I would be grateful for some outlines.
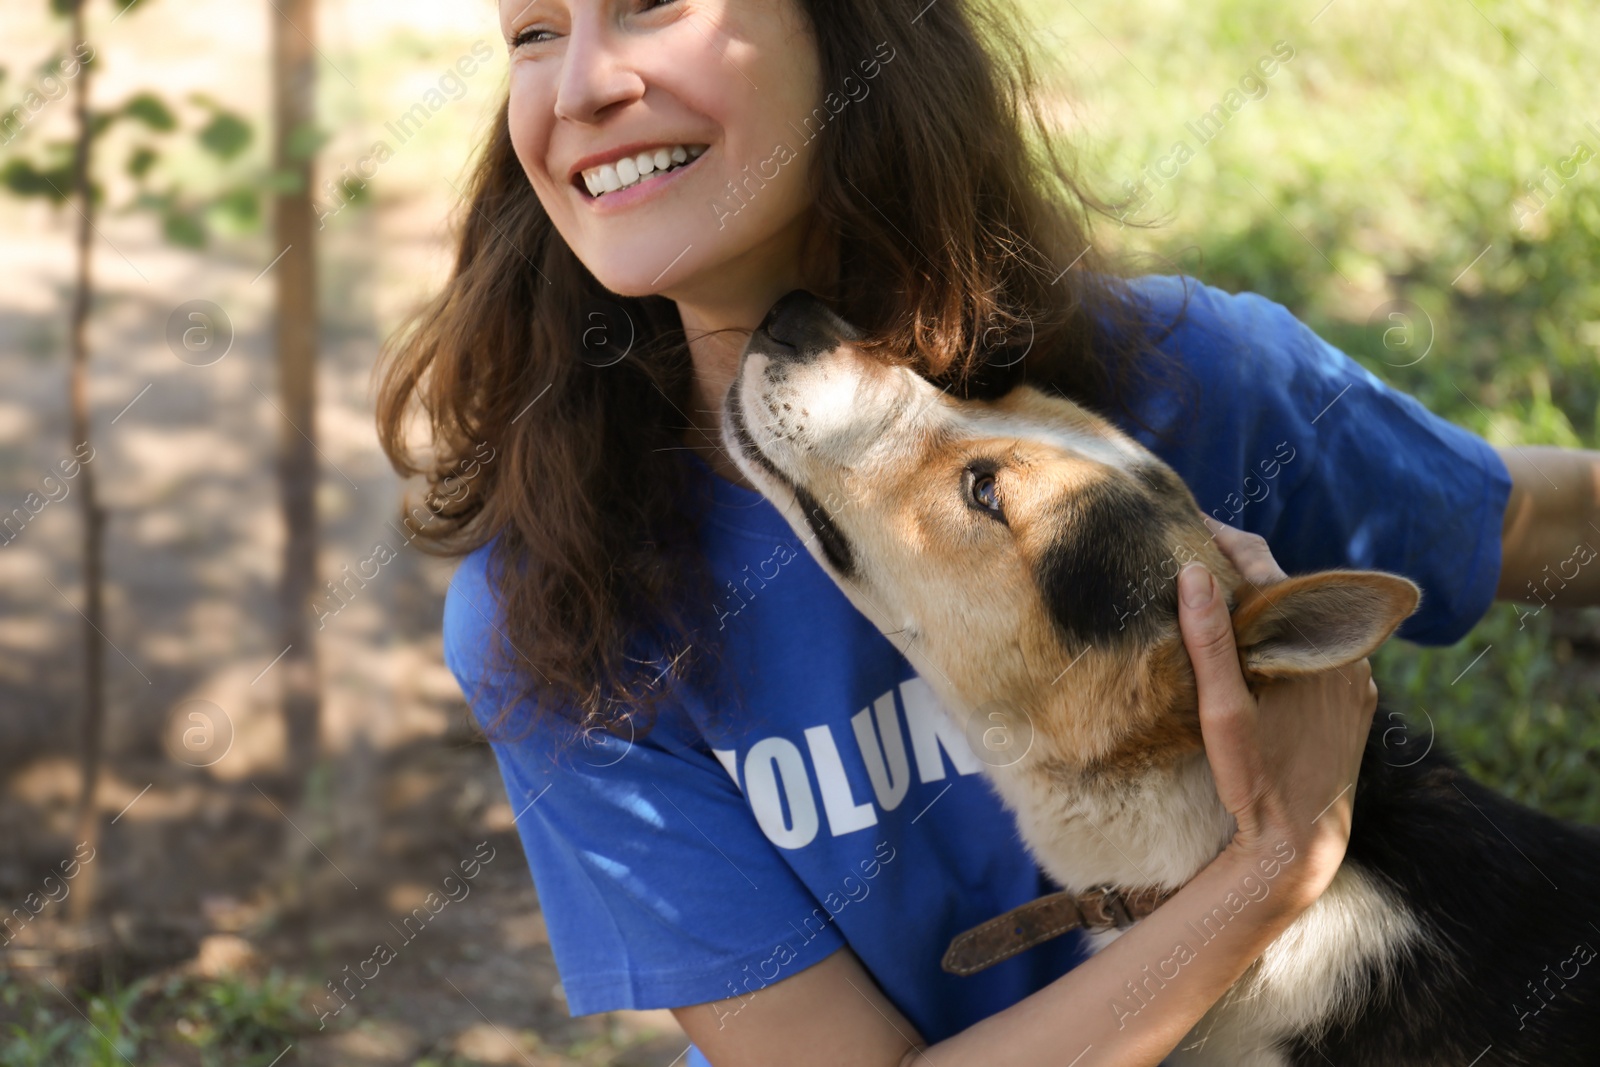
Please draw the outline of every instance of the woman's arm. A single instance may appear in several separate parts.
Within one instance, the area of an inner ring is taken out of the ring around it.
[[[1230,846],[1177,894],[1101,952],[1038,992],[944,1041],[929,1046],[877,986],[851,950],[844,947],[818,965],[767,986],[743,1001],[732,999],[673,1011],[690,1038],[717,1067],[768,1065],[775,1067],[906,1067],[965,1064],[1141,1067],[1158,1064],[1310,900],[1277,888],[1242,911],[1169,980],[1164,979],[1140,1010],[1123,983],[1139,984],[1165,964],[1171,974],[1174,945],[1194,942],[1194,932],[1230,892],[1239,893],[1241,879],[1262,874],[1245,853]]]
[[[1511,447],[1497,449],[1512,478],[1512,490],[1507,504],[1502,536],[1502,566],[1496,599],[1584,606],[1600,604],[1600,452],[1547,447]]]
[[[1274,939],[1323,891],[1341,862],[1348,839],[1355,777],[1377,699],[1365,662],[1323,676],[1268,687],[1252,698],[1240,673],[1228,612],[1205,569],[1192,564],[1180,575],[1180,623],[1196,675],[1206,747],[1220,795],[1239,823],[1229,846],[1171,899],[1087,961],[1032,996],[930,1047],[878,988],[848,948],[741,1001],[734,999],[673,1010],[689,1037],[719,1067],[822,1064],[867,1067],[961,1064],[1074,1067],[1156,1065]],[[1175,949],[1246,877],[1270,882],[1270,890],[1174,969]],[[1282,577],[1261,539],[1224,529],[1217,536],[1244,574],[1259,584]],[[1133,1012],[1129,983],[1146,990],[1144,1006]]]

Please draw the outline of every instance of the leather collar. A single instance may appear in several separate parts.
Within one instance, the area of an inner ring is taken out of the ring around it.
[[[1062,891],[1035,899],[955,936],[940,963],[944,971],[966,977],[1078,927],[1093,930],[1124,929],[1147,916],[1178,891],[1148,888],[1128,890],[1103,885],[1082,893]]]

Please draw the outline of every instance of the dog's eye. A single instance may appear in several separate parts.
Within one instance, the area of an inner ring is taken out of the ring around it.
[[[975,505],[991,513],[996,517],[1003,519],[1003,512],[995,477],[992,473],[968,472],[968,493],[970,501]]]

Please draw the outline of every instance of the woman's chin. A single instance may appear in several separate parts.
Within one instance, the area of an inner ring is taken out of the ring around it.
[[[586,264],[596,279],[610,292],[622,297],[640,297],[652,295],[664,295],[667,289],[681,286],[689,275],[687,249],[681,246],[671,254],[660,253],[653,249],[640,251],[625,257],[605,257],[601,262]]]

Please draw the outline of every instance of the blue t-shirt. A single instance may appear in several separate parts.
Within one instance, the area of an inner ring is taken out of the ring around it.
[[[703,526],[703,550],[725,602],[717,608],[727,665],[745,698],[738,708],[717,707],[693,693],[663,713],[653,731],[632,743],[599,734],[575,744],[568,729],[552,725],[494,749],[534,878],[569,1007],[574,1014],[687,1005],[751,995],[849,945],[889,998],[931,1042],[950,1036],[1050,983],[1084,957],[1081,938],[1063,936],[968,978],[943,973],[939,961],[953,935],[1054,888],[1031,860],[966,741],[945,719],[931,689],[814,563],[776,509],[758,495],[713,474],[688,451],[677,453],[711,484],[713,506]],[[1511,484],[1505,466],[1489,445],[1385,385],[1269,299],[1230,294],[1177,277],[1148,277],[1137,282],[1158,326],[1172,322],[1187,294],[1187,312],[1158,346],[1187,370],[1199,402],[1185,408],[1168,389],[1153,387],[1132,404],[1144,424],[1173,433],[1165,443],[1129,421],[1122,426],[1175,468],[1208,514],[1266,537],[1277,561],[1289,573],[1343,566],[1381,569],[1410,576],[1424,591],[1421,609],[1400,632],[1420,643],[1453,643],[1487,610],[1499,577],[1501,520]],[[485,665],[496,609],[486,546],[463,559],[449,589],[444,612],[444,656],[482,722],[496,713],[496,683]]]

